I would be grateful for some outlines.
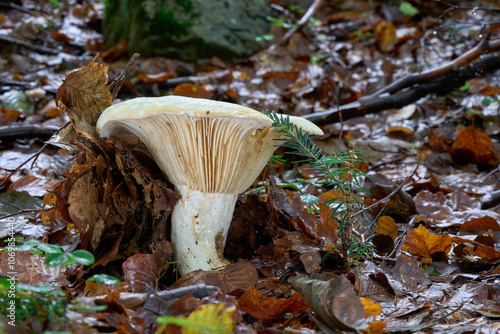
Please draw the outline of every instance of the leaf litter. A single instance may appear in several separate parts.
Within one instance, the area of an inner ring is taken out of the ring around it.
[[[429,95],[358,118],[344,114],[339,122],[322,124],[325,136],[313,139],[328,154],[344,147],[366,150],[371,157],[364,186],[369,192],[355,194],[373,209],[359,214],[375,223],[367,226],[357,222],[354,234],[374,247],[374,253],[350,268],[343,268],[337,222],[332,222],[332,208],[323,203],[339,196],[334,189],[310,184],[320,180],[304,166],[294,167],[292,157],[270,163],[253,187],[254,193],[239,196],[224,256],[235,262],[218,271],[196,271],[179,279],[174,269],[168,217],[178,198],[141,143],[99,140],[94,125],[100,113],[113,102],[114,92],[108,85],[126,65],[122,44],[106,53],[100,36],[88,23],[100,20],[101,5],[93,0],[70,9],[66,3],[61,12],[71,13],[55,31],[20,29],[62,15],[51,7],[38,19],[17,26],[17,17],[34,15],[10,10],[0,17],[1,30],[10,36],[43,40],[51,32],[49,46],[18,44],[8,66],[2,63],[0,122],[5,126],[21,123],[60,127],[69,120],[76,134],[66,135],[8,178],[41,144],[32,138],[1,139],[0,216],[16,216],[15,236],[60,244],[65,250],[86,249],[94,254],[97,262],[89,268],[77,265],[46,267],[41,256],[25,251],[16,252],[17,279],[24,284],[57,286],[63,290],[69,305],[106,306],[106,310],[67,311],[66,329],[147,333],[159,329],[164,333],[212,331],[252,333],[304,333],[345,331],[369,333],[400,332],[452,333],[492,333],[498,331],[500,297],[498,289],[500,254],[498,203],[498,102],[500,89],[493,73],[466,81],[445,94]],[[309,24],[278,44],[286,29],[273,26],[274,39],[257,55],[233,64],[217,58],[192,64],[163,58],[140,59],[124,80],[117,99],[168,94],[208,98],[243,104],[258,110],[270,109],[292,115],[313,115],[357,102],[414,71],[445,63],[474,48],[485,36],[480,24],[487,20],[491,45],[496,48],[499,30],[493,1],[484,1],[479,7],[455,7],[440,1],[415,8],[408,2],[396,5],[361,1],[322,3],[315,13],[316,24]],[[274,1],[282,19],[298,21],[301,16],[282,1]],[[120,285],[85,280],[98,273],[118,276]],[[304,200],[307,196],[319,199],[317,213]],[[0,271],[8,272],[8,256],[1,252]],[[93,56],[82,56],[82,46]],[[450,24],[459,25],[459,30],[450,29]],[[461,23],[470,20],[467,30]],[[295,186],[284,186],[290,179]]]

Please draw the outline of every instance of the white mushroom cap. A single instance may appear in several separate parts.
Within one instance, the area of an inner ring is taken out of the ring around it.
[[[111,106],[102,113],[96,125],[100,135],[104,137],[112,136],[130,139],[136,136],[146,145],[169,180],[177,187],[183,186],[206,193],[217,193],[238,194],[244,192],[254,181],[264,167],[275,148],[276,143],[272,140],[281,136],[272,129],[273,121],[264,114],[249,108],[234,104],[216,101],[175,96],[167,96],[158,98],[137,98]],[[292,122],[307,132],[315,134],[324,134],[315,124],[298,117],[290,117]]]

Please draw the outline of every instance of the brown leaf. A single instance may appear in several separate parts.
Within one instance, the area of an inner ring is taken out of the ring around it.
[[[142,293],[156,290],[158,276],[156,270],[156,266],[154,256],[150,254],[137,254],[130,257],[121,265],[124,271],[124,278],[126,283],[128,283],[132,292],[138,292]]]
[[[269,319],[273,319],[287,312],[299,312],[310,308],[309,307],[303,297],[296,293],[293,294],[290,299],[283,298],[263,297],[260,294],[255,288],[251,288],[239,298],[238,303],[240,310],[251,315],[255,318],[264,320]]]
[[[393,24],[389,21],[380,21],[374,28],[374,36],[377,41],[379,45],[380,50],[385,53],[393,50],[394,46],[397,41],[396,34],[396,29]]]
[[[477,163],[486,163],[493,158],[493,152],[492,154],[493,147],[491,138],[487,134],[480,130],[474,128],[474,126],[469,126],[462,130],[456,137],[452,147],[452,152],[451,152],[454,156],[458,154],[463,155],[466,150],[472,153],[473,161]]]
[[[386,216],[382,216],[378,219],[378,223],[375,229],[375,232],[382,234],[388,235],[394,240],[396,239],[398,230],[398,227],[396,223],[392,217]]]
[[[3,125],[7,125],[16,121],[23,113],[21,110],[4,108],[0,108],[0,124]]]
[[[9,186],[9,190],[26,191],[32,196],[36,197],[40,197],[46,195],[47,191],[52,189],[60,183],[61,181],[53,179],[41,179],[36,177],[32,175],[26,175],[17,180]]]
[[[172,95],[176,95],[188,97],[199,98],[210,99],[214,97],[214,92],[205,89],[204,85],[196,85],[189,83],[182,83],[184,84],[177,85],[172,93]]]
[[[452,242],[458,244],[454,247],[453,252],[458,259],[469,263],[476,264],[481,264],[490,265],[495,264],[500,262],[500,252],[491,247],[485,246],[477,242],[470,240],[464,239],[457,237],[453,237]]]
[[[156,75],[139,73],[138,76],[139,79],[144,82],[151,85],[160,82],[164,82],[171,78],[176,77],[176,74],[171,72],[160,72],[162,73],[154,74]]]
[[[95,127],[97,120],[104,109],[108,108],[112,103],[112,97],[111,93],[107,87],[107,79],[108,65],[97,64],[95,57],[90,64],[81,68],[81,69],[70,73],[66,78],[58,90],[56,96],[57,106],[65,111],[68,115],[75,129],[79,135],[86,138],[95,139],[99,138]]]
[[[450,236],[447,233],[442,235],[436,235],[429,232],[426,228],[421,225],[415,230],[413,230],[404,238],[403,244],[401,248],[403,251],[407,251],[422,258],[426,258],[438,252],[442,252],[446,254],[450,251],[452,243]]]
[[[459,231],[468,233],[477,234],[483,233],[489,230],[496,231],[500,231],[500,226],[494,218],[487,216],[480,218],[475,218],[465,222],[460,226]]]
[[[356,296],[352,285],[348,279],[344,276],[330,276],[327,274],[318,275],[314,274],[309,277],[302,274],[298,274],[288,280],[305,299],[312,309],[330,329],[353,331],[359,330],[368,327],[365,317],[365,313],[363,304],[359,297]]]

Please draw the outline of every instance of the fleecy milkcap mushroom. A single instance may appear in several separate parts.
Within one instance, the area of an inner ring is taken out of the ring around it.
[[[272,127],[273,121],[264,114],[249,108],[234,104],[209,100],[176,96],[151,98],[137,98],[113,105],[105,110],[100,117],[96,126],[101,137],[139,138],[147,147],[166,176],[175,186],[177,193],[181,195],[181,199],[173,209],[171,219],[172,227],[171,238],[174,250],[174,256],[181,275],[200,269],[207,270],[218,268],[228,263],[223,256],[223,252],[236,201],[237,195],[247,190],[259,175],[276,148],[274,139],[282,137]],[[290,120],[304,131],[315,134],[323,134],[322,130],[312,123],[299,117],[290,116]]]

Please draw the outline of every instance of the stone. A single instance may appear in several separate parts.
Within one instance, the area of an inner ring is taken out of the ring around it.
[[[106,0],[103,27],[108,46],[112,46],[117,43],[120,37],[124,36],[127,42],[129,53],[138,52],[144,57],[161,56],[189,61],[216,56],[228,60],[246,57],[255,53],[261,48],[254,38],[266,34],[271,27],[267,17],[273,14],[269,3],[265,0],[149,0],[144,1],[134,0]]]

